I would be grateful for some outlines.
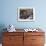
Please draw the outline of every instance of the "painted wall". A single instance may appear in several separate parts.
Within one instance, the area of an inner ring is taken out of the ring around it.
[[[39,27],[46,28],[46,0],[0,0],[0,28],[2,25],[2,27],[6,26],[10,24],[12,24],[17,28],[23,29],[24,28],[34,28]],[[36,20],[33,22],[18,22],[17,19],[17,8],[19,7],[34,7],[35,9],[36,14],[35,12],[36,17]]]

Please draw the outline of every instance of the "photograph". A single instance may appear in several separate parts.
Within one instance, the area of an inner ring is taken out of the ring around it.
[[[21,8],[18,8],[18,21],[34,21],[35,19],[35,9],[30,7],[25,7],[27,8],[23,7],[19,7]]]

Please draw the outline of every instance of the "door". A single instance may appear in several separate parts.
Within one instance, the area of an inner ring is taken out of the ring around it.
[[[3,37],[3,46],[23,46],[23,33],[14,33],[14,36],[13,33],[9,34],[11,33],[8,34],[4,36]]]

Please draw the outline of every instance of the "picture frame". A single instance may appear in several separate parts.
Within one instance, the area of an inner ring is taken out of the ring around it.
[[[19,7],[18,10],[18,14],[17,12],[18,16],[17,18],[18,20],[19,21],[35,21],[35,8],[31,7]]]

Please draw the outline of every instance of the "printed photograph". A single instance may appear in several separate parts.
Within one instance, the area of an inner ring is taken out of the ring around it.
[[[33,21],[35,19],[35,15],[34,8],[18,8],[18,20],[21,21]]]

